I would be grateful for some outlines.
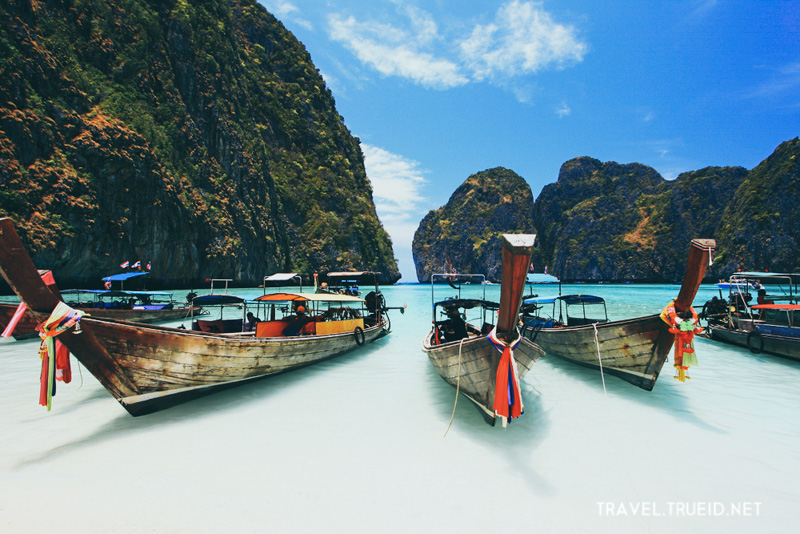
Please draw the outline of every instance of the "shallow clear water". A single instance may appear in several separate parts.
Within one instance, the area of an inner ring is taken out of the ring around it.
[[[548,356],[538,361],[522,382],[526,413],[507,428],[489,427],[465,397],[459,398],[452,426],[445,437],[455,401],[455,390],[438,377],[419,347],[430,323],[431,286],[404,285],[384,289],[389,305],[409,304],[406,313],[392,312],[393,333],[365,349],[304,369],[205,397],[161,412],[133,418],[73,358],[73,382],[59,385],[51,413],[38,405],[37,341],[0,341],[0,452],[0,530],[7,532],[193,532],[795,532],[800,491],[799,364],[700,339],[696,344],[700,365],[691,369],[686,384],[672,378],[671,358],[651,393],[607,375],[604,388],[600,374]],[[589,293],[606,297],[611,319],[658,313],[677,294],[678,286],[578,285],[563,287],[563,293]],[[701,305],[717,291],[703,286],[695,302]],[[557,288],[538,287],[539,296],[553,295]],[[499,287],[489,286],[489,295],[499,297]]]

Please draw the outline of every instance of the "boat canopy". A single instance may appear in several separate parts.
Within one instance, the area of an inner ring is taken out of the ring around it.
[[[745,279],[749,280],[754,279],[791,279],[792,283],[796,284],[800,283],[800,273],[761,272],[739,272],[733,274],[730,279],[732,284],[737,279]]]
[[[296,277],[298,277],[298,273],[277,273],[272,275],[271,275],[264,278],[264,282],[268,282],[289,281]]]
[[[91,295],[111,297],[150,296],[171,296],[174,294],[167,292],[146,291],[130,290],[106,290],[84,289],[69,289],[60,291],[60,295]]]
[[[528,298],[523,301],[524,304],[550,304],[555,303],[556,297],[550,297],[548,298],[544,297],[539,298]]]
[[[800,311],[800,305],[796,304],[759,304],[757,305],[753,305],[751,309],[758,310],[777,310],[796,311]]]
[[[560,283],[560,280],[555,276],[543,273],[528,273],[527,276],[526,282],[530,284],[541,284]]]
[[[595,296],[589,295],[567,295],[565,296],[558,297],[558,300],[564,301],[567,305],[580,304],[604,304],[605,302],[603,298]]]
[[[368,275],[379,275],[379,272],[369,271],[353,271],[351,272],[331,272],[326,275],[329,278],[357,278]]]
[[[334,293],[295,293],[282,292],[264,295],[256,298],[255,301],[266,302],[264,301],[280,302],[301,301],[324,302],[353,303],[361,303],[365,301],[358,297]]]
[[[195,306],[216,306],[228,304],[242,304],[246,302],[246,299],[238,296],[226,294],[209,294],[196,297],[192,301]]]
[[[437,302],[433,305],[447,308],[448,307],[452,307],[470,309],[478,307],[482,307],[490,309],[495,309],[499,308],[499,303],[478,299],[463,299],[457,298],[455,299],[448,299]]]
[[[131,272],[123,273],[112,275],[102,278],[102,280],[107,281],[123,281],[131,278],[149,274],[148,272],[144,271],[135,271]]]
[[[732,276],[739,277],[747,277],[749,278],[754,277],[756,278],[761,277],[785,277],[789,276],[797,278],[800,278],[800,273],[792,273],[770,272],[737,272]]]

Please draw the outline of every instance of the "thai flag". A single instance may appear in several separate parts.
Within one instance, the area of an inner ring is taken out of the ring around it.
[[[126,261],[121,264],[120,263],[120,267],[124,268],[128,268],[130,264],[129,261]]]
[[[544,269],[544,274],[547,274],[548,268],[546,265]]]
[[[112,284],[110,280],[106,281],[105,281],[104,285],[105,289],[109,290],[112,288]]]
[[[149,260],[146,266],[146,269],[149,270],[151,269],[151,263]]]
[[[139,261],[137,261],[130,267],[135,268],[140,268],[141,266],[141,262]]]

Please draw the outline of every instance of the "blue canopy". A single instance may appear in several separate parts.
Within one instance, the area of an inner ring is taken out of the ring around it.
[[[563,301],[569,305],[578,304],[604,304],[605,300],[600,297],[588,295],[569,295],[563,296],[558,298]]]
[[[544,296],[540,298],[530,298],[523,300],[524,304],[551,304],[555,302],[556,298],[554,297],[545,298]]]
[[[149,274],[148,272],[142,271],[135,271],[131,272],[123,273],[112,275],[102,278],[102,280],[107,281],[122,281],[126,280],[130,278]]]
[[[539,284],[558,283],[561,281],[556,277],[548,274],[542,273],[527,273],[527,283],[534,284]]]

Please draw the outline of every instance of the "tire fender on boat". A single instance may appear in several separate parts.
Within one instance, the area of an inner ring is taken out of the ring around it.
[[[747,338],[747,346],[750,351],[755,354],[760,354],[763,350],[764,344],[764,340],[762,334],[756,330],[755,330],[748,333]]]
[[[360,326],[356,326],[354,330],[354,334],[356,342],[358,346],[363,346],[365,343],[365,334],[363,330]]]

